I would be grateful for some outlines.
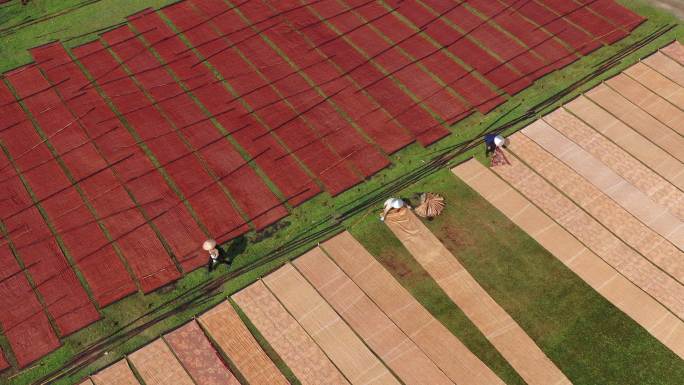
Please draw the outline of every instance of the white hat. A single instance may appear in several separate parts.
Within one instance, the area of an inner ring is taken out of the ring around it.
[[[215,248],[217,243],[216,242],[214,239],[209,239],[204,242],[202,247],[205,251],[209,251]]]
[[[389,198],[385,203],[386,208],[388,206],[389,206],[394,209],[399,209],[403,207],[404,206],[404,202],[402,199],[398,198]]]
[[[496,135],[494,139],[494,144],[498,147],[505,145],[506,141],[504,137],[500,135]]]

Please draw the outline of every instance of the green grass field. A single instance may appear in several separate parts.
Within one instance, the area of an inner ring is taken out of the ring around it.
[[[488,204],[445,170],[427,178],[404,192],[405,197],[416,191],[435,191],[445,194],[449,203],[446,215],[428,224],[486,289],[523,327],[575,384],[684,384],[684,368],[679,360],[631,320],[608,303]],[[323,194],[297,208],[278,225],[278,230],[247,234],[247,249],[238,256],[231,269],[238,269],[268,255],[281,244],[301,234],[310,234],[330,224],[324,219],[331,218],[375,189],[424,164],[436,151],[470,139],[505,113],[512,119],[594,69],[595,64],[666,24],[679,22],[672,16],[639,0],[620,1],[650,19],[629,37],[613,46],[604,48],[560,71],[550,74],[485,117],[477,114],[451,127],[452,135],[427,150],[415,144],[392,156],[393,165],[367,182],[333,199]],[[75,46],[96,38],[92,32],[122,22],[124,17],[148,7],[154,8],[175,2],[167,0],[100,1],[79,9],[74,8],[83,0],[34,1],[24,8],[17,1],[0,7],[0,72],[15,68],[31,61],[26,49],[57,39],[67,40],[66,46]],[[455,306],[443,294],[377,220],[375,208],[352,218],[343,224],[436,316],[509,384],[523,384],[522,380]],[[227,272],[223,267],[211,275],[203,270],[196,271],[168,288],[146,296],[136,294],[102,310],[102,320],[65,339],[61,348],[20,373],[9,373],[12,377],[0,381],[12,385],[28,384],[62,365],[86,346],[164,302],[177,297],[196,285]],[[231,280],[222,287],[224,295],[171,316],[118,345],[109,348],[108,353],[93,364],[55,383],[71,384],[186,321],[248,284],[286,260],[297,256],[316,243],[311,242],[274,261]],[[587,89],[676,38],[682,40],[684,28],[680,26],[630,56],[618,67],[583,88]],[[11,28],[29,17],[36,19],[56,13],[57,17],[17,30]],[[481,148],[461,155],[459,159],[482,154]],[[0,336],[0,345],[7,350],[7,341]]]

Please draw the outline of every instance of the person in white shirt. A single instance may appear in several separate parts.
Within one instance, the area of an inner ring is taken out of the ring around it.
[[[384,221],[386,216],[390,211],[400,209],[408,205],[400,198],[390,198],[385,201],[384,205],[384,209],[382,214],[380,218],[381,221]]]

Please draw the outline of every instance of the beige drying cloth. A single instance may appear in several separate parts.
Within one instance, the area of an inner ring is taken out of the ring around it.
[[[584,96],[580,96],[563,107],[563,108],[588,124],[590,130],[601,134],[592,133],[593,138],[588,138],[585,133],[579,134],[584,137],[580,140],[576,135],[572,135],[564,131],[563,134],[583,147],[610,167],[618,171],[627,179],[631,179],[631,183],[638,187],[645,180],[638,177],[633,177],[639,168],[623,170],[615,167],[615,161],[608,161],[617,146],[617,150],[636,158],[649,168],[680,189],[684,189],[684,173],[681,173],[682,163],[670,154],[647,139]],[[648,68],[644,63],[638,63],[625,71],[633,78],[638,77],[638,73],[631,73],[630,69]],[[614,143],[613,149],[606,151],[606,145],[598,146],[602,143]],[[684,106],[684,89],[681,90],[682,105]],[[593,140],[602,137],[601,141]],[[645,80],[646,84],[652,85],[651,83]],[[611,138],[608,142],[605,138]],[[545,120],[549,121],[546,116]]]
[[[551,127],[543,123],[527,135],[526,129],[513,135],[515,139],[510,148],[512,152],[540,175],[553,184],[609,230],[626,243],[680,282],[684,282],[684,253],[677,247],[684,248],[684,223],[656,204],[630,184],[619,177],[597,160],[592,159],[583,167],[570,168],[576,161],[560,162],[566,157],[553,157],[561,148],[579,155],[579,162],[590,155],[578,149],[572,142],[568,143],[558,140],[564,145],[554,148],[549,142],[561,135]],[[644,220],[638,211],[660,212],[660,219],[666,219],[651,228],[643,223],[655,223]],[[590,182],[599,178],[613,182],[609,189],[607,183],[601,184],[604,190]],[[540,147],[537,143],[546,144],[545,148]],[[654,229],[662,230],[659,235]],[[624,187],[616,188],[617,183]],[[581,171],[582,175],[578,174],[575,170]],[[592,172],[594,177],[588,176]]]
[[[410,210],[400,210],[389,215],[385,222],[401,242],[446,293],[462,310],[528,384],[533,385],[550,385],[571,384],[564,375],[514,320],[489,295],[446,248],[422,223]]]
[[[461,385],[504,385],[503,381],[476,356],[453,334],[412,296],[365,248],[346,231],[320,245],[337,264],[377,305],[398,327],[402,329],[454,383]]]
[[[295,375],[302,385],[350,385],[316,343],[278,301],[261,280],[253,284],[232,296],[233,300],[237,303]]]
[[[669,153],[681,162],[684,162],[684,137],[651,116],[647,112],[635,107],[632,103],[610,88],[606,85],[602,84],[585,93],[586,96],[604,109],[609,112],[642,135]],[[684,79],[684,71],[681,71],[683,77]]]
[[[650,198],[654,202],[666,208],[680,219],[684,221],[684,180],[683,165],[661,149],[655,146],[626,126],[619,127],[620,123],[599,107],[584,99],[579,98],[567,105],[545,116],[543,120],[568,139],[580,146],[587,153],[611,169]],[[606,118],[611,119],[602,124],[608,127],[618,127],[620,134],[603,131],[604,127],[600,125],[599,132],[582,120],[589,120],[592,116],[594,121],[601,121]],[[573,114],[566,110],[572,108]]]
[[[679,86],[684,88],[684,71],[682,71],[682,64],[679,63],[674,59],[662,52],[657,52],[652,55],[645,58],[641,61],[654,70],[659,74],[661,78],[665,78],[671,80]],[[675,102],[681,108],[682,103],[681,96],[681,92],[677,92],[666,98]]]
[[[455,167],[452,171],[459,177],[532,237],[599,293],[647,330],[656,338],[680,357],[684,359],[684,323],[657,301],[618,272],[581,243],[562,227],[524,197],[476,160],[471,160]]]
[[[493,169],[499,176],[524,195],[547,215],[553,219],[606,262],[666,307],[680,318],[684,317],[684,286],[673,277],[666,273],[624,242],[581,208],[565,194],[555,188],[546,180],[520,161],[511,157],[511,167]]]
[[[225,301],[203,315],[199,319],[200,323],[219,347],[231,360],[235,365],[237,369],[250,384],[257,385],[289,385],[289,383],[279,370],[266,354],[239,317],[229,302]]]
[[[641,84],[623,73],[606,80],[607,84],[636,106],[643,110],[681,135],[684,135],[684,111],[666,99],[659,96],[649,88]]]
[[[440,215],[444,208],[444,198],[438,194],[428,192],[421,194],[420,203],[414,210],[417,215],[426,218],[432,218]]]
[[[130,368],[126,360],[123,359],[108,367],[97,374],[93,375],[92,378],[97,385],[140,385]]]
[[[678,41],[674,41],[674,42],[667,46],[661,49],[661,51],[671,58],[676,61],[682,65],[684,65],[684,45]]]
[[[194,383],[187,373],[178,361],[170,349],[163,340],[157,339],[129,356],[129,360],[145,383],[147,385],[166,385],[170,384],[179,385],[194,385]]]
[[[397,380],[378,358],[369,349],[351,329],[292,265],[287,264],[264,278],[264,282],[289,312],[316,342],[332,361],[352,384],[399,385]]]
[[[325,299],[365,342],[406,385],[454,385],[444,373],[437,367],[415,343],[409,339],[347,275],[320,249],[315,249],[292,262],[295,266]]]

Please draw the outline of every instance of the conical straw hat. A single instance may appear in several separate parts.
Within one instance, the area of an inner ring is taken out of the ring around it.
[[[202,247],[205,251],[209,251],[215,248],[216,246],[216,241],[212,239],[209,239],[204,242]]]

